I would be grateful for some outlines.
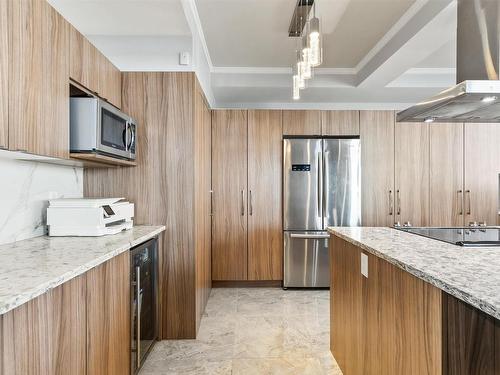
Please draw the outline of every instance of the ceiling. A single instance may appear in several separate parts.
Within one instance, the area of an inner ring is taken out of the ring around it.
[[[291,68],[295,55],[296,39],[288,37],[288,27],[294,10],[295,0],[49,0],[73,25],[83,33],[122,70],[195,70],[214,107],[297,108],[403,108],[437,92],[454,83],[456,24],[456,0],[316,0],[317,12],[322,24],[324,59],[322,66],[315,70],[315,76],[299,101],[291,100]],[[178,54],[185,51],[190,52],[193,58],[190,66],[179,66]]]

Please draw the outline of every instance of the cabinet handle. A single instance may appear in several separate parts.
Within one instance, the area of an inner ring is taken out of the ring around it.
[[[462,190],[458,190],[457,193],[457,195],[459,203],[460,208],[458,213],[460,216],[463,215],[463,192]]]
[[[318,196],[317,199],[318,205],[317,203],[318,217],[322,217],[322,169],[323,167],[321,157],[321,153],[318,153],[318,175],[317,192]]]
[[[393,214],[394,209],[393,204],[392,190],[389,190],[389,215],[392,216]]]
[[[136,313],[136,326],[137,336],[136,351],[136,355],[137,367],[140,367],[141,361],[140,343],[141,339],[141,333],[140,335],[141,327],[140,320],[141,314],[141,310],[140,289],[141,291],[140,278],[141,270],[138,265],[136,268],[136,302],[137,306]]]
[[[253,191],[249,190],[249,215],[252,216],[253,214],[253,209],[252,196],[252,192]]]
[[[401,213],[401,203],[400,192],[399,188],[396,192],[397,196],[397,215],[400,215]]]
[[[471,215],[471,192],[470,190],[466,190],[465,193],[467,194],[468,202],[467,215]]]
[[[209,216],[214,216],[213,208],[214,206],[214,202],[213,197],[214,193],[213,190],[211,190],[209,191],[210,197],[210,212]]]
[[[244,198],[244,190],[241,190],[241,216],[244,216],[245,215]]]

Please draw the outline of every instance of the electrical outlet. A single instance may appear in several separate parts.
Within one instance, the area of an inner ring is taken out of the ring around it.
[[[364,277],[368,278],[368,257],[366,254],[362,253],[361,254],[361,273]]]

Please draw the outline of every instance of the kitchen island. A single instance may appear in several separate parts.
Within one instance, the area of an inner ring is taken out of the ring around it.
[[[500,374],[500,251],[500,247],[465,248],[430,239],[389,228],[330,228],[331,310],[331,349],[345,375],[364,374]]]

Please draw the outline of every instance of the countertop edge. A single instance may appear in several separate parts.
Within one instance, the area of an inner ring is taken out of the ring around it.
[[[158,228],[130,242],[124,244],[100,257],[94,259],[90,262],[85,263],[74,270],[68,272],[52,280],[37,287],[38,290],[30,293],[21,293],[11,300],[1,305],[0,306],[0,316],[5,314],[26,303],[52,290],[65,283],[82,275],[92,269],[146,241],[157,236],[161,233],[166,230],[166,226],[158,226]]]
[[[490,304],[471,294],[445,282],[433,276],[426,273],[422,270],[416,268],[383,253],[363,243],[356,240],[351,237],[338,232],[332,228],[328,228],[327,231],[331,234],[350,243],[359,247],[377,257],[383,259],[423,281],[424,281],[455,297],[497,319],[500,320],[500,311]]]

